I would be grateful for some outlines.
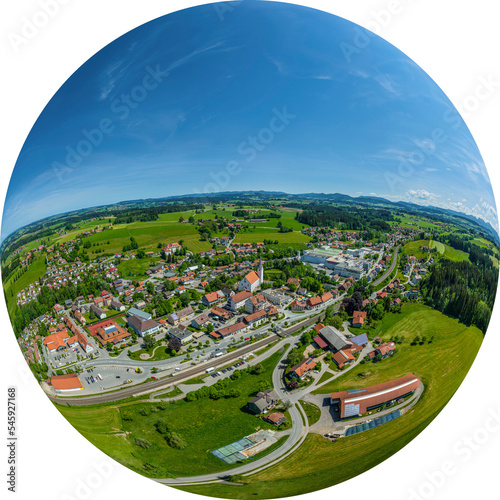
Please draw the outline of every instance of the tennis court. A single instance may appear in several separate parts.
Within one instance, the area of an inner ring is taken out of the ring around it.
[[[219,458],[228,464],[232,464],[239,461],[243,460],[248,457],[241,453],[241,451],[245,450],[255,445],[255,443],[246,437],[232,443],[228,445],[222,447],[211,452],[218,458]]]
[[[218,458],[222,460],[227,464],[232,464],[247,459],[263,450],[277,441],[274,431],[261,430],[249,436],[247,436],[237,441],[210,452]]]

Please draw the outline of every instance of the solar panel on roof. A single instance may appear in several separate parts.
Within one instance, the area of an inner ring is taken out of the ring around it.
[[[371,421],[348,428],[345,432],[345,437],[350,436],[367,430],[372,429],[391,421],[401,416],[401,410],[397,410],[389,414],[375,419]]]
[[[366,392],[366,389],[357,389],[353,390],[350,390],[346,391],[348,395],[355,394],[365,392]]]

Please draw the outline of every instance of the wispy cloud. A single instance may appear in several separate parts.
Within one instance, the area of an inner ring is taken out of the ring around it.
[[[377,83],[386,90],[392,94],[399,97],[401,95],[399,90],[397,89],[397,85],[393,78],[390,75],[381,73],[375,76],[374,78]]]

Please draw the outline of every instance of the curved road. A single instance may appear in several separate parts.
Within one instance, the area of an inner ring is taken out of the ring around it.
[[[243,474],[247,475],[256,473],[273,465],[284,459],[298,448],[306,438],[309,431],[309,426],[307,417],[297,399],[297,403],[290,407],[289,411],[292,423],[292,427],[289,437],[284,444],[266,456],[236,468],[221,472],[189,477],[157,479],[155,480],[160,483],[177,485],[184,484],[196,484],[220,481],[229,475]],[[286,390],[283,383],[283,374],[284,370],[282,360],[285,359],[289,351],[293,346],[291,345],[284,353],[280,361],[274,369],[272,378],[275,391],[281,396]]]
[[[391,275],[397,263],[398,252],[400,247],[398,247],[400,246],[396,247],[392,262],[389,268],[381,277],[374,281],[371,285],[373,286],[377,286],[384,281],[387,277]]]

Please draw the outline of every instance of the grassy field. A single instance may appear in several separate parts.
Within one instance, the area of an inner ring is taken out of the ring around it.
[[[418,240],[406,244],[403,248],[404,252],[409,255],[413,255],[418,259],[426,259],[429,257],[429,253],[420,250],[420,247],[426,247],[436,248],[440,257],[443,258],[454,261],[461,261],[468,260],[469,256],[468,253],[455,249],[450,246],[436,241]]]
[[[333,374],[329,372],[325,372],[320,379],[318,383],[319,384],[320,384],[328,380],[334,376]]]
[[[432,241],[432,247],[437,249],[442,258],[447,259],[453,261],[462,261],[469,260],[469,254],[460,250],[454,248],[448,245],[444,244],[440,242]]]
[[[317,422],[320,419],[321,415],[321,410],[315,405],[314,404],[303,401],[299,401],[306,414],[310,426]]]
[[[321,436],[312,433],[298,450],[274,467],[243,479],[244,486],[233,487],[216,484],[180,488],[195,493],[236,499],[259,498],[274,498],[302,494],[343,482],[371,468],[395,453],[420,433],[436,416],[457,390],[475,358],[484,336],[474,327],[468,327],[425,306],[415,304],[410,306],[382,336],[387,339],[396,334],[405,336],[405,343],[398,347],[399,352],[393,357],[380,363],[359,366],[339,379],[320,388],[321,393],[337,390],[364,387],[395,378],[411,372],[419,376],[427,388],[418,404],[402,417],[391,423],[357,435],[341,439],[333,444]],[[435,335],[434,343],[411,347],[407,340],[412,340],[416,333],[425,333],[428,337]],[[359,373],[371,371],[371,375],[363,379],[359,378]]]
[[[260,375],[245,374],[238,380],[232,382],[230,387],[240,391],[240,397],[214,400],[208,398],[191,402],[180,401],[167,405],[165,410],[159,409],[156,403],[142,402],[100,407],[66,407],[58,406],[59,411],[87,438],[103,451],[125,465],[140,473],[150,477],[186,476],[220,471],[230,468],[209,452],[239,439],[254,432],[258,428],[275,428],[245,410],[246,403],[257,391],[259,382],[272,382],[272,371],[282,354],[277,352],[261,363],[265,370]],[[158,420],[165,421],[186,443],[185,449],[175,449],[168,446],[163,436],[156,431],[154,425]],[[147,441],[152,445],[148,450],[135,444],[136,437]]]
[[[160,261],[162,259],[158,257],[147,257],[143,259],[135,259],[123,261],[119,264],[118,269],[121,277],[125,279],[144,279],[146,271]]]
[[[416,240],[418,241],[413,241],[406,244],[402,249],[404,253],[415,256],[418,259],[426,259],[429,257],[429,253],[420,250],[420,247],[428,247],[430,243],[428,240]]]
[[[137,222],[129,224],[121,224],[113,226],[113,229],[98,233],[83,239],[85,242],[96,243],[97,247],[92,246],[89,250],[91,256],[94,249],[101,249],[106,253],[121,253],[124,246],[129,244],[132,236],[134,237],[141,248],[147,251],[152,250],[157,250],[158,243],[164,244],[176,242],[182,239],[189,250],[196,252],[209,250],[211,246],[209,242],[204,242],[200,240],[200,236],[195,226],[187,223],[179,223],[178,221],[181,214],[185,214],[188,218],[194,212],[183,212],[181,213],[161,214],[159,221],[145,222]],[[64,236],[58,240],[59,242],[66,241],[72,238],[82,230]]]

